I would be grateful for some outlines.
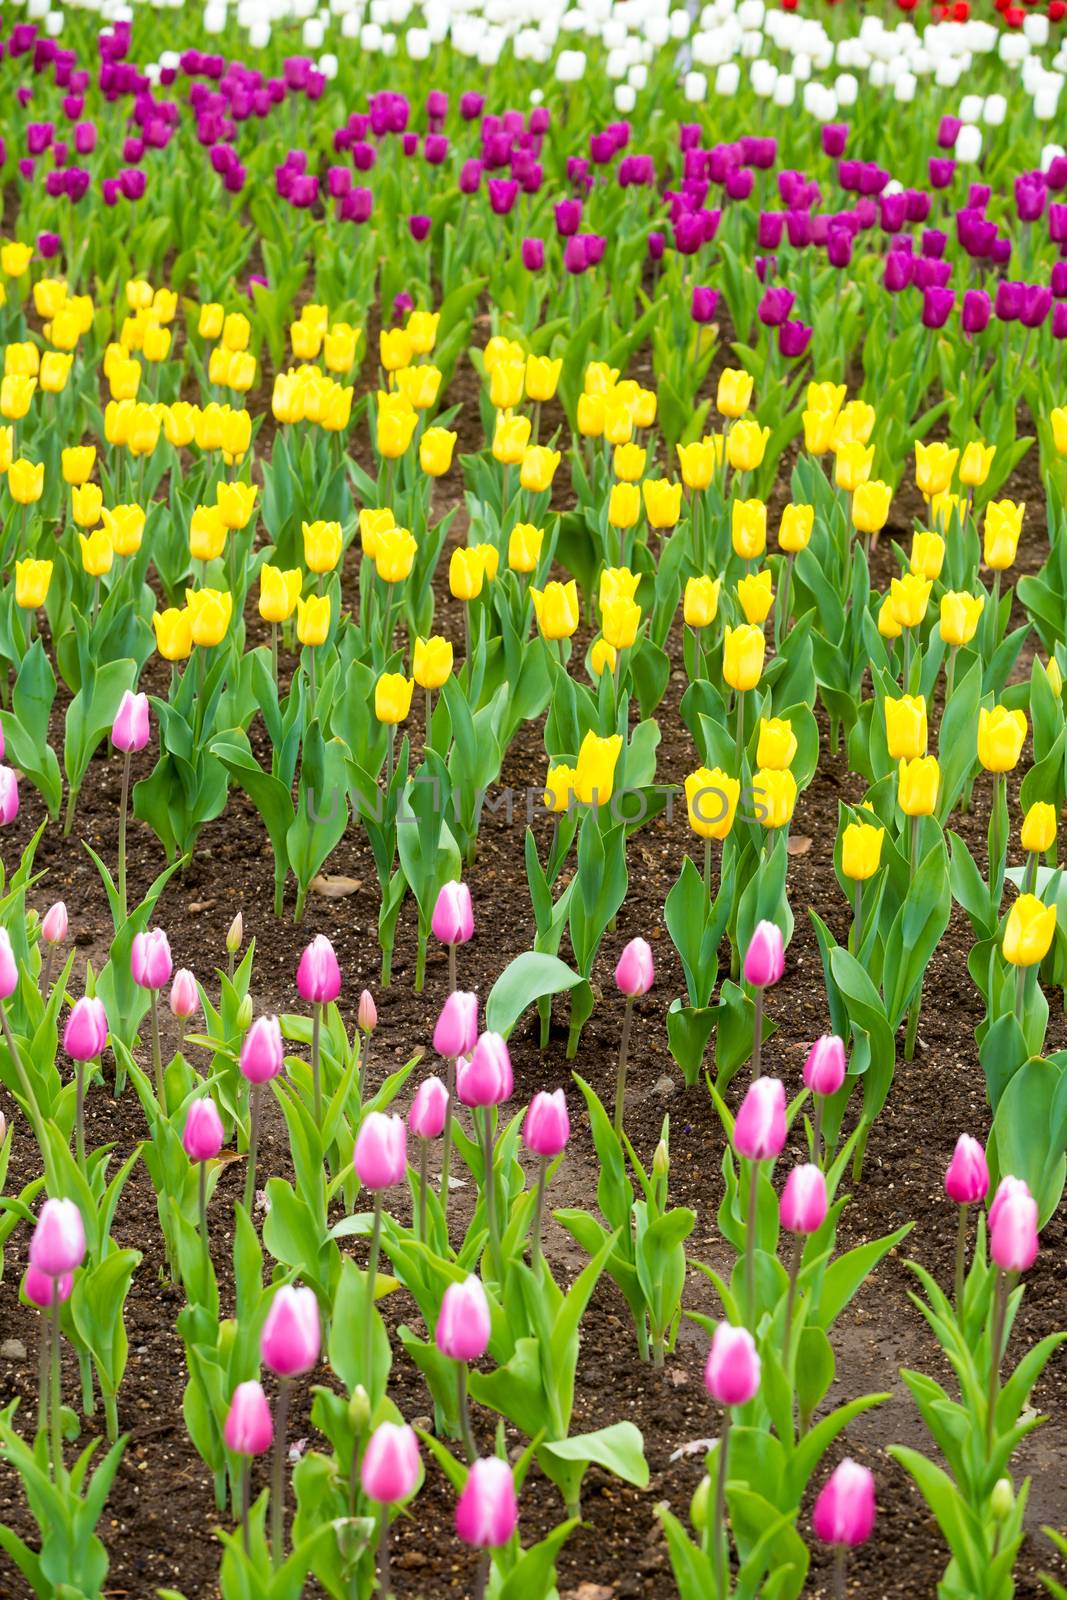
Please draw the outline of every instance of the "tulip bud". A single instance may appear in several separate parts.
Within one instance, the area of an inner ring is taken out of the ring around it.
[[[743,970],[745,981],[755,987],[766,988],[778,982],[784,973],[784,944],[781,931],[774,923],[764,920],[757,925],[745,954]]]
[[[148,698],[146,694],[126,690],[122,697],[112,726],[112,742],[115,748],[129,754],[140,750],[146,746],[150,735]]]
[[[321,1331],[318,1307],[314,1291],[306,1286],[284,1285],[276,1291],[270,1305],[261,1335],[261,1356],[265,1365],[279,1377],[292,1378],[311,1370],[318,1359],[321,1345]]]
[[[702,1533],[706,1525],[712,1486],[712,1479],[705,1473],[695,1490],[690,1503],[690,1520],[693,1526],[697,1531]]]
[[[989,1225],[991,1261],[1004,1272],[1021,1272],[1031,1267],[1038,1253],[1038,1212],[1036,1202],[1030,1194],[1016,1190],[1005,1193],[1001,1200],[1000,1190],[990,1213]]]
[[[175,1017],[185,1019],[195,1015],[199,1009],[200,1003],[196,981],[191,971],[182,967],[176,971],[173,978],[169,999],[169,1007]]]
[[[57,1292],[60,1303],[65,1303],[71,1296],[73,1285],[73,1275],[69,1272],[57,1277],[53,1277],[31,1264],[27,1269],[23,1279],[22,1289],[26,1299],[39,1309],[49,1308],[55,1304]]]
[[[203,1162],[216,1157],[224,1144],[224,1131],[220,1115],[210,1094],[193,1101],[189,1107],[182,1137],[183,1147],[191,1162]]]
[[[1015,1498],[1013,1486],[1010,1478],[1002,1477],[995,1482],[990,1499],[990,1513],[995,1522],[1006,1522],[1011,1515],[1015,1505]]]
[[[371,1415],[371,1403],[367,1392],[362,1384],[357,1384],[350,1397],[348,1405],[348,1418],[353,1431],[358,1437],[367,1431]]]
[[[362,1489],[369,1499],[383,1505],[401,1502],[410,1497],[417,1487],[420,1469],[420,1460],[417,1437],[410,1426],[386,1421],[380,1424],[369,1440],[361,1462],[360,1473]]]
[[[273,1423],[269,1404],[261,1384],[255,1380],[249,1380],[238,1385],[233,1394],[224,1426],[224,1440],[227,1448],[235,1454],[250,1456],[265,1454],[270,1448],[274,1437]]]
[[[170,948],[165,932],[159,928],[146,931],[138,932],[134,937],[131,948],[131,972],[135,982],[141,987],[152,990],[159,990],[169,981],[173,969]]]
[[[480,1278],[472,1274],[463,1281],[450,1283],[444,1293],[435,1331],[435,1340],[438,1350],[449,1359],[464,1362],[479,1360],[488,1348],[491,1330],[489,1305]]]
[[[226,934],[225,947],[228,954],[233,955],[239,950],[243,941],[243,915],[239,910],[234,917]]]
[[[565,1148],[571,1133],[565,1095],[561,1088],[551,1093],[537,1092],[530,1103],[523,1124],[522,1135],[525,1145],[532,1153],[548,1159],[558,1156]]]
[[[667,1144],[661,1138],[656,1147],[653,1159],[653,1174],[655,1178],[662,1180],[668,1176],[670,1163]]]
[[[84,1258],[86,1245],[82,1215],[76,1203],[68,1199],[48,1199],[42,1206],[31,1240],[29,1254],[30,1264],[52,1278],[59,1278],[80,1266]]]
[[[354,1167],[361,1184],[372,1190],[381,1190],[403,1182],[406,1172],[406,1126],[400,1116],[371,1111],[365,1118],[359,1129],[354,1152]]]
[[[461,1057],[458,1062],[456,1084],[458,1098],[465,1105],[475,1108],[501,1104],[510,1097],[513,1087],[513,1076],[507,1044],[499,1033],[485,1032],[480,1035],[469,1059]]]
[[[967,1134],[961,1134],[945,1176],[944,1185],[948,1197],[960,1205],[970,1205],[980,1202],[988,1192],[990,1177],[985,1151],[979,1142]]]
[[[369,990],[364,989],[361,994],[357,1014],[357,1022],[360,1029],[368,1035],[373,1032],[377,1025],[378,1018],[375,1002]]]
[[[249,1082],[255,1084],[268,1081],[279,1074],[285,1061],[279,1020],[276,1016],[261,1016],[246,1030],[242,1043],[239,1061],[240,1072]]]
[[[58,901],[49,908],[44,917],[41,924],[41,937],[47,943],[55,945],[65,941],[68,931],[68,914],[63,901]]]
[[[716,1327],[706,1364],[704,1378],[706,1388],[712,1399],[724,1406],[744,1405],[754,1397],[759,1387],[761,1366],[755,1343],[749,1331],[723,1322]]]
[[[443,944],[454,945],[467,942],[472,936],[474,931],[473,913],[469,888],[465,883],[452,881],[443,885],[438,894],[431,920],[431,927],[435,937]]]
[[[826,1219],[828,1204],[825,1178],[820,1168],[812,1164],[801,1164],[789,1173],[780,1204],[780,1220],[783,1228],[795,1234],[811,1234],[817,1232]]]
[[[630,998],[640,997],[649,991],[654,981],[654,966],[651,948],[643,938],[637,937],[629,942],[622,952],[615,970],[615,981],[620,992]]]
[[[413,1134],[424,1139],[433,1139],[439,1137],[443,1130],[447,1112],[448,1092],[444,1083],[438,1076],[430,1076],[420,1084],[408,1114],[408,1124]]]
[[[341,987],[341,977],[338,962],[331,942],[324,935],[318,935],[304,950],[299,963],[297,975],[298,992],[305,1002],[315,1004],[329,1003],[337,998]]]
[[[468,1545],[482,1549],[495,1549],[507,1544],[515,1531],[518,1519],[518,1508],[511,1468],[507,1462],[494,1456],[477,1459],[473,1464],[456,1505],[455,1524],[458,1536]]]
[[[10,940],[10,936],[6,928],[0,927],[0,1000],[8,998],[17,988],[19,979],[18,970]]]
[[[437,1054],[447,1059],[456,1058],[473,1050],[477,1037],[478,1002],[475,994],[462,991],[453,991],[446,999],[434,1031],[433,1046]]]
[[[872,1531],[875,1517],[875,1493],[873,1476],[870,1471],[846,1457],[838,1466],[820,1492],[812,1513],[812,1528],[817,1538],[825,1544],[843,1547],[855,1547],[866,1541]]]
[[[832,1034],[823,1036],[812,1045],[806,1060],[803,1073],[804,1085],[816,1094],[831,1095],[841,1089],[846,1073],[846,1060],[843,1040],[838,1036]]]
[[[762,1077],[750,1085],[738,1113],[734,1129],[734,1146],[737,1155],[753,1160],[774,1159],[780,1154],[786,1139],[785,1095],[783,1083],[776,1078]]]
[[[108,1021],[103,1003],[95,997],[83,997],[77,1001],[72,1009],[64,1031],[64,1049],[73,1060],[81,1062],[93,1061],[100,1056],[106,1046],[108,1029]]]

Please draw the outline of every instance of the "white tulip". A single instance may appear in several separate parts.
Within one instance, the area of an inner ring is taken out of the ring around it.
[[[721,97],[733,97],[738,91],[740,80],[740,66],[735,62],[731,61],[723,64],[718,68],[715,79],[715,93]]]
[[[562,83],[575,83],[581,81],[585,73],[586,57],[584,52],[576,50],[565,50],[560,53],[556,65],[556,79]]]
[[[848,72],[839,74],[834,83],[834,91],[839,105],[843,107],[850,107],[855,104],[858,96],[858,81],[853,74]]]
[[[629,68],[628,77],[628,82],[638,93],[647,86],[648,70],[647,66],[641,63],[636,63]]]
[[[982,121],[989,127],[1001,127],[1006,119],[1007,101],[1003,94],[997,93],[987,97],[985,102]]]
[[[778,75],[778,69],[770,62],[762,57],[752,63],[750,71],[750,80],[753,91],[759,98],[767,99],[773,95],[775,85]],[[725,69],[720,67],[720,75]]]
[[[620,114],[627,116],[634,110],[637,98],[635,89],[629,84],[623,83],[617,85],[614,92],[614,102],[615,108]]]
[[[897,77],[894,87],[894,97],[900,103],[910,103],[914,101],[917,85],[917,78],[910,71],[904,71]]]
[[[1064,147],[1056,144],[1048,144],[1042,149],[1040,161],[1040,169],[1042,173],[1047,173],[1051,166],[1053,161],[1063,157],[1065,153]]]
[[[684,98],[689,103],[698,103],[705,100],[707,93],[707,79],[705,73],[692,71],[686,74],[683,86]]]
[[[796,81],[791,74],[779,74],[774,87],[773,102],[776,106],[787,108],[794,104],[796,96]]]
[[[408,57],[413,61],[424,61],[428,59],[431,51],[431,42],[428,31],[424,28],[409,28],[405,37],[405,46]]]
[[[324,27],[318,17],[311,17],[304,22],[302,32],[302,42],[305,49],[309,51],[316,51],[321,48],[324,41],[325,33]]]
[[[955,145],[954,155],[961,164],[975,164],[981,156],[983,137],[980,128],[974,125],[967,125],[961,129]]]
[[[960,104],[959,115],[962,122],[976,124],[981,120],[983,104],[983,99],[980,95],[968,94],[963,97]]]
[[[1026,14],[1023,23],[1023,31],[1030,43],[1037,48],[1041,48],[1048,42],[1049,34],[1049,20],[1047,14],[1036,12]]]

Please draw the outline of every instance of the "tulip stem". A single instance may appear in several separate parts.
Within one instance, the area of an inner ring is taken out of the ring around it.
[[[443,1134],[443,1146],[440,1185],[440,1196],[447,1240],[447,1216],[449,1203],[453,1113],[453,1105],[456,1083],[456,1059],[450,1056],[446,1063],[446,1082],[447,1096]]]
[[[484,1600],[487,1592],[491,1558],[490,1552],[486,1549],[480,1557],[473,1590],[473,1600]]]
[[[749,1185],[745,1245],[744,1275],[745,1283],[745,1300],[750,1329],[754,1334],[756,1325],[755,1270],[755,1253],[758,1222],[758,1188],[759,1166],[758,1159],[749,1163]]]
[[[374,1206],[371,1239],[369,1249],[367,1275],[367,1291],[365,1303],[363,1348],[365,1361],[372,1367],[373,1328],[377,1275],[380,1253],[383,1211],[383,1190],[377,1189],[374,1194]]]
[[[987,1454],[992,1452],[996,1431],[996,1414],[1007,1305],[1007,1275],[998,1269],[997,1274],[992,1326],[987,1414]]]
[[[86,1063],[80,1060],[76,1066],[76,1159],[79,1170],[85,1175],[85,1135],[84,1126],[85,1080]]]
[[[614,1116],[614,1129],[617,1136],[622,1135],[626,1080],[628,1051],[631,1031],[634,1000],[633,996],[627,996],[621,1033],[617,1070]]]
[[[261,1083],[253,1083],[251,1093],[249,1146],[248,1146],[246,1183],[243,1202],[246,1211],[251,1219],[254,1200],[260,1124],[261,1098]]]
[[[43,1311],[39,1318],[39,1383],[37,1429],[38,1434],[47,1434],[49,1417],[51,1320]]]
[[[730,1409],[725,1408],[719,1442],[712,1527],[714,1543],[713,1550],[713,1566],[715,1577],[714,1600],[726,1600],[725,1574],[728,1557],[726,1523],[725,1519],[726,1503],[727,1460],[731,1419]]]
[[[458,1413],[461,1435],[468,1461],[472,1466],[477,1458],[477,1447],[473,1434],[468,1396],[467,1369],[465,1361],[457,1361],[457,1395]]]
[[[457,986],[457,948],[455,943],[449,943],[448,948],[448,974],[449,994],[455,993]]]
[[[961,1317],[963,1303],[968,1232],[969,1205],[960,1205],[955,1263],[955,1300],[957,1317]]]
[[[5,1043],[19,1079],[22,1096],[26,1104],[27,1115],[43,1156],[47,1149],[47,1143],[36,1097],[30,1084],[25,1067],[11,1031],[6,1006],[0,1000],[0,1023]]]
[[[243,1548],[247,1556],[251,1552],[250,1523],[251,1495],[251,1467],[249,1458],[243,1458],[240,1471],[240,1510]]]
[[[383,1600],[389,1600],[392,1594],[389,1541],[390,1537],[390,1521],[388,1505],[382,1505],[378,1547],[378,1591]]]
[[[63,1473],[62,1432],[62,1386],[60,1353],[62,1303],[60,1293],[60,1279],[53,1276],[50,1280],[52,1290],[51,1321],[51,1380],[50,1391],[53,1475],[58,1486]]]
[[[946,707],[953,692],[954,686],[957,655],[958,651],[956,646],[950,646],[946,674],[945,702]]]
[[[165,1118],[167,1113],[165,1085],[163,1075],[158,1010],[158,990],[153,988],[150,992],[150,1013],[152,1057],[157,1099],[161,1113]]]
[[[311,1062],[313,1086],[314,1115],[316,1126],[321,1133],[322,1123],[321,1063],[321,1036],[322,1006],[320,1002],[314,1002],[312,1016]]]
[[[544,1203],[546,1187],[548,1157],[540,1156],[538,1164],[538,1168],[533,1235],[533,1264],[535,1271],[539,1271],[543,1259],[542,1238]]]
[[[482,1107],[482,1133],[484,1168],[484,1183],[486,1214],[489,1236],[490,1257],[497,1283],[503,1287],[504,1275],[496,1213],[494,1171],[494,1149],[491,1107]]]
[[[279,666],[279,640],[278,625],[275,621],[271,623],[271,647],[272,679],[277,692],[279,684],[278,674]]]
[[[846,1548],[843,1544],[835,1547],[833,1580],[835,1600],[846,1600],[847,1593],[846,1574]]]
[[[54,961],[55,945],[49,942],[40,975],[39,982],[40,992],[47,1005],[50,996],[52,972]]]
[[[204,1304],[208,1301],[211,1276],[211,1262],[209,1238],[207,1224],[207,1162],[203,1160],[198,1163],[198,1213],[204,1274]]]
[[[862,944],[862,879],[855,880],[853,931],[852,949],[854,954],[858,954]]]
[[[762,1067],[762,1036],[764,1001],[764,989],[762,985],[757,985],[754,1004],[753,1043],[752,1056],[753,1068],[752,1077],[754,1081],[760,1078]]]
[[[118,893],[122,924],[127,920],[127,850],[126,846],[128,801],[130,780],[131,751],[124,752],[118,828]]]
[[[737,694],[736,727],[736,759],[739,778],[741,774],[745,745],[744,736],[744,691],[739,689]]]
[[[1016,969],[1014,1007],[1015,1017],[1021,1028],[1024,1024],[1025,1006],[1024,1002],[1025,998],[1026,977],[1028,968],[1019,964]]]
[[[813,1161],[818,1166],[822,1166],[821,1157],[822,1135],[824,1108],[824,1096],[817,1093],[814,1097],[815,1103],[813,1138]]]
[[[419,1145],[418,1182],[419,1186],[417,1238],[423,1243],[427,1243],[427,1201],[429,1140],[420,1137]]]
[[[364,1098],[369,1060],[371,1040],[371,1035],[368,1031],[364,1036],[358,1078],[358,1097],[360,1108],[362,1108]]]
[[[430,688],[425,688],[425,730],[424,749],[429,750],[431,746],[432,716],[432,697]]]
[[[792,1248],[788,1269],[788,1285],[783,1342],[783,1360],[788,1368],[797,1282],[802,1261],[803,1247],[803,1236],[799,1233],[794,1233]]]
[[[917,1033],[921,1005],[923,984],[920,976],[918,989],[909,1009],[905,1039],[904,1058],[906,1062],[911,1062],[914,1058]],[[914,814],[911,818],[909,880],[914,883],[919,865],[921,817]]]
[[[276,1406],[272,1467],[271,1508],[271,1557],[273,1570],[277,1571],[282,1564],[284,1553],[284,1515],[286,1439],[290,1384],[287,1378],[280,1376]]]

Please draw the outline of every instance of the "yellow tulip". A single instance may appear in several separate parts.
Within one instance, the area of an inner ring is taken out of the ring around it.
[[[415,680],[407,679],[402,673],[383,673],[376,682],[374,704],[376,717],[379,722],[391,726],[397,725],[407,717],[410,710]]]
[[[1035,802],[1029,808],[1025,815],[1021,830],[1020,841],[1024,850],[1037,854],[1043,854],[1051,848],[1056,841],[1058,820],[1056,806],[1045,802]]]
[[[210,340],[218,338],[222,331],[224,318],[224,307],[219,303],[210,302],[201,305],[199,309],[197,334],[203,339]]]
[[[90,576],[98,578],[110,572],[113,564],[114,551],[110,537],[104,529],[98,529],[88,535],[79,532],[83,569]]]
[[[646,479],[642,485],[642,496],[649,528],[660,530],[674,528],[679,520],[681,508],[682,485],[666,479]]]
[[[787,504],[783,510],[778,536],[778,544],[780,549],[789,553],[796,553],[806,548],[810,541],[813,528],[814,506],[804,504]]]
[[[544,530],[529,524],[520,523],[513,528],[509,537],[508,550],[508,564],[511,570],[525,574],[535,571],[539,561],[544,537]]]
[[[413,310],[409,316],[406,328],[407,336],[414,354],[427,355],[431,353],[435,346],[440,316],[439,312],[429,312],[425,310]]]
[[[222,341],[227,349],[233,351],[243,351],[247,349],[251,334],[251,323],[243,313],[229,313],[225,318],[222,331]]]
[[[197,409],[187,402],[179,402],[165,408],[162,420],[163,431],[168,443],[177,449],[187,447],[195,437]],[[247,413],[237,413],[237,415],[247,417]]]
[[[0,249],[0,268],[6,277],[20,277],[27,271],[33,255],[33,249],[30,245],[12,241],[4,244]]]
[[[982,441],[973,441],[964,448],[959,465],[959,477],[961,484],[970,487],[982,486],[986,481],[996,452],[996,446],[986,446]]]
[[[402,409],[392,406],[384,408],[379,406],[376,429],[377,448],[380,455],[388,459],[396,459],[403,455],[409,447],[418,419],[418,414],[414,409],[406,407]]]
[[[883,827],[867,823],[853,822],[845,827],[842,834],[841,862],[844,875],[854,881],[860,882],[869,880],[879,868],[885,831]]]
[[[190,521],[189,538],[190,555],[192,559],[207,562],[219,559],[226,545],[227,527],[217,506],[198,505],[194,510]]]
[[[892,495],[891,487],[882,480],[869,480],[858,485],[852,496],[852,515],[853,525],[859,533],[872,535],[881,532],[887,522]]]
[[[11,342],[4,348],[4,375],[36,377],[39,373],[41,357],[37,347],[33,342]]]
[[[133,401],[109,401],[105,408],[105,438],[110,445],[124,445],[128,442],[129,431],[135,408]]]
[[[364,553],[370,559],[375,559],[379,537],[395,526],[395,519],[392,510],[388,508],[362,508],[359,513],[359,523],[361,546]]]
[[[103,504],[102,490],[92,482],[72,489],[72,514],[75,524],[83,528],[90,529],[100,523]]]
[[[332,571],[337,565],[342,553],[342,530],[339,522],[319,519],[311,523],[302,523],[305,563],[310,571],[320,574]]]
[[[835,419],[840,411],[847,392],[845,384],[837,385],[827,381],[810,381],[807,388],[806,400],[808,409]]]
[[[769,427],[761,427],[755,421],[745,420],[736,423],[726,436],[725,449],[729,465],[737,471],[753,471],[761,465],[770,433]]]
[[[1027,733],[1027,721],[1025,713],[1020,709],[1010,710],[1003,706],[996,705],[991,708],[980,708],[979,713],[977,744],[979,761],[986,770],[995,773],[1005,773],[1014,769],[1018,762]]]
[[[500,553],[494,545],[487,543],[480,543],[473,548],[481,558],[485,575],[487,581],[494,582],[499,568]]]
[[[142,370],[139,362],[133,359],[127,359],[121,362],[114,363],[108,376],[110,391],[112,399],[118,401],[135,399],[138,392]]]
[[[417,411],[431,408],[436,402],[440,388],[442,373],[436,366],[426,364],[403,368],[395,374],[397,389]]]
[[[252,515],[257,495],[257,486],[239,481],[230,482],[220,481],[216,489],[217,506],[225,528],[235,531],[245,529]]]
[[[854,400],[845,405],[837,415],[834,425],[832,447],[836,453],[845,445],[856,443],[865,445],[869,443],[876,419],[874,408],[864,401]]]
[[[632,405],[632,414],[635,427],[643,429],[651,428],[656,420],[658,404],[657,396],[654,390],[644,389],[639,386]]]
[[[469,602],[477,597],[481,592],[485,576],[483,559],[477,550],[459,546],[454,549],[450,558],[449,573],[449,585],[452,596],[458,600]]]
[[[26,610],[33,610],[42,607],[45,603],[53,569],[53,561],[28,558],[24,560],[17,560],[15,568],[15,596],[17,607]]]
[[[948,533],[952,525],[953,513],[957,514],[962,524],[963,516],[963,502],[960,495],[949,492],[930,497],[929,503],[931,523],[944,534]]]
[[[419,444],[419,454],[420,468],[430,477],[441,477],[451,469],[454,449],[458,436],[456,432],[440,427],[430,427],[423,435]]]
[[[647,453],[645,449],[633,442],[616,445],[613,458],[613,469],[616,477],[626,482],[635,483],[639,481],[644,473]]]
[[[614,674],[617,661],[617,652],[614,646],[601,636],[591,646],[589,666],[593,675],[599,680],[606,668],[609,674]]]
[[[266,563],[260,573],[259,613],[264,620],[273,624],[280,624],[288,620],[296,607],[302,588],[302,572],[298,569],[284,570]]]
[[[625,482],[613,484],[609,497],[608,518],[610,525],[617,529],[626,530],[635,526],[640,517],[641,505],[640,492],[635,484]]]
[[[641,607],[633,601],[620,596],[610,601],[602,610],[602,624],[604,639],[616,650],[633,647],[642,619]]]
[[[765,828],[779,828],[787,825],[792,819],[797,796],[797,783],[790,770],[759,769],[753,777],[754,808],[758,819]]]
[[[234,410],[226,407],[222,421],[222,447],[224,462],[228,465],[239,464],[250,447],[251,439],[251,416],[246,410]],[[167,417],[164,416],[164,431],[167,432]]]
[[[498,410],[511,410],[520,404],[523,396],[525,372],[525,364],[523,360],[514,361],[508,360],[495,363],[490,374],[490,402]]]
[[[1061,698],[1063,690],[1063,678],[1056,658],[1052,656],[1045,667],[1046,676],[1056,698]]]
[[[761,624],[765,622],[773,604],[774,594],[771,569],[765,568],[738,581],[736,593],[744,615],[748,624]]]
[[[170,351],[171,335],[169,329],[151,323],[145,330],[143,344],[143,352],[146,360],[152,363],[159,363],[165,361]]]
[[[633,600],[640,585],[640,574],[635,573],[628,567],[605,567],[601,572],[598,593],[598,604],[602,610],[607,605],[620,598]]]
[[[492,447],[492,453],[495,460],[504,465],[515,465],[520,463],[528,444],[531,426],[530,419],[520,415],[498,412],[494,432]]]
[[[9,426],[0,426],[0,474],[6,474],[12,462],[14,447],[14,429]]]
[[[536,403],[550,401],[555,395],[562,368],[562,358],[555,359],[530,355],[526,358],[525,377],[525,387],[528,398]]]
[[[690,827],[697,836],[706,839],[724,840],[732,829],[740,797],[740,782],[719,768],[701,767],[686,777],[684,785]]]
[[[30,376],[7,374],[0,381],[0,415],[11,421],[20,421],[27,415],[33,394],[37,386],[37,378]]]
[[[51,278],[42,278],[33,286],[33,296],[35,308],[39,317],[43,320],[53,320],[67,299],[67,286],[62,280]]]
[[[716,451],[715,444],[701,441],[676,447],[683,482],[690,491],[700,491],[708,487],[714,475],[716,464]]]
[[[606,805],[613,795],[615,771],[622,746],[621,735],[601,737],[589,730],[585,736],[579,751],[575,772],[574,791],[578,800],[585,804]]]
[[[42,497],[44,480],[44,465],[32,463],[23,457],[10,463],[7,476],[9,492],[16,503],[26,505],[34,503]]]
[[[602,362],[592,362],[587,365],[582,386],[586,394],[605,396],[613,390],[619,377],[619,371]]]
[[[390,584],[404,582],[410,575],[417,552],[417,541],[408,529],[391,527],[377,535],[374,560],[376,572],[381,580]]]
[[[192,616],[187,606],[183,609],[169,608],[161,613],[155,612],[152,619],[157,643],[157,651],[165,659],[172,662],[187,659],[192,650]]]
[[[43,356],[40,364],[39,385],[42,392],[55,394],[63,391],[69,378],[73,356],[56,351],[48,351]]]
[[[835,423],[835,419],[831,414],[821,411],[805,410],[802,416],[804,435],[804,447],[809,454],[820,456],[828,452],[832,447]]]
[[[91,475],[94,468],[96,457],[96,448],[90,445],[69,447],[62,450],[61,455],[62,474],[65,482],[72,486],[79,486],[85,483]]]
[[[926,754],[928,739],[928,723],[925,696],[905,694],[896,699],[887,696],[883,705],[885,720],[888,752],[891,759],[895,761],[902,759],[911,760]]]
[[[330,328],[324,339],[324,363],[328,370],[337,374],[348,373],[354,364],[361,331],[346,323],[337,323]]]
[[[329,632],[331,620],[331,598],[329,594],[318,596],[313,594],[306,597],[298,597],[296,602],[297,614],[297,638],[303,646],[316,647],[321,646],[325,642]]]
[[[733,500],[731,508],[731,533],[734,552],[740,558],[747,561],[759,560],[766,548],[767,507],[763,501],[754,498],[747,500]]]
[[[561,458],[561,453],[542,446],[527,447],[522,457],[520,469],[520,486],[528,492],[544,492],[550,488]]]
[[[1003,500],[990,502],[986,508],[984,522],[984,559],[987,566],[996,571],[1005,570],[1014,563],[1021,531],[1025,504]]]
[[[942,595],[940,606],[940,636],[946,644],[957,647],[969,644],[974,636],[984,608],[985,594],[976,597],[964,592],[948,591]]]
[[[948,491],[959,457],[959,450],[939,441],[926,445],[916,440],[915,449],[917,486],[927,497]]]
[[[379,336],[380,365],[387,372],[394,372],[409,365],[414,352],[410,338],[405,328],[382,329]]]
[[[122,504],[111,509],[103,508],[102,515],[104,528],[110,538],[116,554],[125,557],[136,554],[141,546],[146,517],[145,511],[137,504]]]
[[[1004,958],[1015,967],[1027,967],[1039,964],[1048,952],[1056,930],[1057,913],[1055,904],[1047,907],[1033,894],[1026,893],[1019,896],[1012,905],[1005,928],[1003,943]]]
[[[290,324],[290,338],[293,354],[299,360],[313,361],[317,359],[321,350],[324,335],[322,330],[313,323],[300,320]]]
[[[152,304],[153,291],[149,282],[144,279],[127,280],[125,287],[125,292],[127,303],[132,310],[143,310]]]
[[[735,628],[727,627],[724,635],[723,678],[730,687],[740,692],[751,690],[759,683],[763,669],[765,653],[765,640],[762,628],[749,624],[743,624]]]
[[[847,492],[854,494],[859,487],[869,481],[874,457],[874,448],[855,441],[844,444],[835,454],[835,484]]]
[[[890,599],[895,620],[902,628],[919,626],[925,616],[932,586],[930,581],[909,572],[900,578],[891,579]]]
[[[753,389],[753,377],[744,370],[725,368],[720,376],[717,389],[716,406],[721,415],[731,418],[741,418],[750,406]]]
[[[609,395],[604,398],[604,438],[610,445],[619,446],[631,440],[633,431],[633,420],[631,411],[625,403]]]
[[[575,769],[562,763],[549,767],[546,779],[546,787],[543,798],[543,806],[558,814],[568,811],[574,791],[576,775]]]
[[[603,396],[586,394],[579,396],[577,408],[577,423],[579,432],[583,437],[598,438],[604,434],[605,408]]]
[[[1054,445],[1057,452],[1062,455],[1067,455],[1067,409],[1055,407],[1050,416],[1053,432]]]
[[[773,770],[783,770],[790,767],[798,749],[797,740],[790,720],[786,718],[770,718],[760,717],[756,761],[757,767]]]
[[[893,641],[901,636],[902,629],[896,617],[891,595],[885,595],[880,603],[878,614],[878,630],[881,637]]]
[[[686,625],[699,629],[711,624],[717,615],[722,578],[712,580],[709,576],[689,577],[686,583],[683,600],[683,615]]]
[[[416,637],[413,659],[413,674],[415,682],[423,689],[428,691],[438,689],[447,681],[453,669],[454,653],[452,642],[436,634],[428,639]]]
[[[934,582],[940,575],[945,557],[945,540],[935,532],[920,530],[913,535],[909,564],[910,573]]]
[[[226,635],[232,617],[233,599],[231,592],[205,588],[198,590],[186,590],[186,602],[190,615],[191,635],[192,643],[204,647],[213,647],[219,644]]]
[[[126,441],[127,447],[133,455],[138,457],[151,454],[157,445],[161,429],[161,413],[155,407],[145,404],[136,404],[131,409]]]
[[[913,817],[933,814],[936,806],[941,773],[935,756],[923,756],[909,760],[901,759],[898,768],[898,804],[906,816]]]
[[[545,640],[558,640],[571,637],[577,629],[579,618],[579,605],[576,582],[571,580],[565,584],[555,581],[551,582],[541,591],[531,586],[530,591],[539,628]]]
[[[223,408],[216,402],[211,402],[208,406],[196,410],[193,415],[194,434],[197,448],[205,452],[221,449],[223,426]]]

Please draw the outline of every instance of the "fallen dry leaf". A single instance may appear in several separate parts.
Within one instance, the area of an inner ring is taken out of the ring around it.
[[[808,836],[792,835],[787,840],[787,852],[789,856],[801,856],[807,854],[812,845],[812,838]]]
[[[346,897],[357,892],[362,886],[362,881],[344,875],[320,874],[312,879],[310,887],[313,892],[327,898],[334,899]]]

